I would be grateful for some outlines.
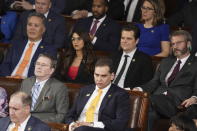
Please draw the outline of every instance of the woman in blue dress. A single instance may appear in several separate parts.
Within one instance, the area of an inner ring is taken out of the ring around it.
[[[141,19],[142,23],[136,24],[140,29],[140,33],[141,33],[139,40],[138,47],[139,50],[151,56],[155,56],[166,57],[168,56],[170,51],[169,32],[169,25],[165,24],[162,23],[164,17],[165,7],[164,2],[161,0],[145,0],[142,5],[141,8]]]
[[[16,12],[10,11],[6,11],[6,8],[4,0],[0,0],[0,42],[7,43],[9,43],[12,37],[15,30],[15,28],[17,21],[17,16]]]

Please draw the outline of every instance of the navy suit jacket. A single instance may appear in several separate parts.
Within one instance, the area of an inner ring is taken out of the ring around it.
[[[31,115],[28,121],[24,131],[51,131],[50,127],[40,120],[32,116]],[[10,117],[4,117],[6,118],[1,118],[0,121],[0,131],[7,131],[7,129],[9,125],[11,122]]]
[[[130,100],[129,95],[125,90],[120,88],[115,85],[112,84],[110,88],[104,97],[101,104],[99,111],[98,121],[103,122],[105,126],[105,128],[104,129],[108,131],[124,131],[128,124],[129,119],[130,115]],[[72,122],[78,120],[79,117],[82,111],[89,99],[91,95],[95,89],[95,85],[91,85],[81,89],[77,98],[73,106],[67,114],[66,119],[66,123],[70,124]]]
[[[137,87],[141,85],[146,83],[147,82],[152,79],[153,75],[153,67],[151,57],[139,51],[137,49],[132,59],[125,77],[124,86],[125,88],[130,87],[131,89],[135,87]],[[120,63],[121,58],[123,53],[123,51],[122,50],[117,53],[113,57],[114,72],[116,72]]]
[[[108,17],[106,17],[104,21],[101,24],[97,30],[95,35],[97,38],[96,42],[94,43],[93,48],[94,50],[109,51],[117,51],[119,44],[120,40],[121,26],[118,24],[113,20]],[[79,28],[87,32],[89,32],[91,27],[91,25],[93,21],[93,17],[87,17],[89,18],[85,18],[78,21],[77,22],[74,27],[74,30],[78,28]]]
[[[43,42],[50,44],[57,48],[59,48],[63,47],[66,39],[65,38],[67,37],[66,33],[67,33],[66,29],[66,25],[65,20],[63,16],[61,16],[53,11],[50,10],[47,17],[46,28],[45,34],[44,34],[43,38]],[[26,38],[27,38],[26,27],[28,15],[33,12],[35,11],[33,10],[29,11],[26,11],[21,14],[19,21],[17,25],[16,31],[14,35],[14,40],[22,40]]]
[[[27,40],[22,40],[24,41],[13,41],[13,45],[7,54],[3,62],[0,66],[0,76],[10,76],[13,71],[20,60],[21,57],[27,43]],[[38,47],[33,57],[32,58],[29,69],[28,73],[28,77],[33,76],[34,74],[34,68],[35,68],[34,64],[38,57],[40,53],[48,53],[53,56],[56,56],[57,51],[56,50],[53,46],[44,44],[45,43],[41,42]]]

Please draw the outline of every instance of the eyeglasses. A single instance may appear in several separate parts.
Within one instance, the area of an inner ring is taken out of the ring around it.
[[[35,66],[47,67],[51,66],[43,63],[41,63],[37,62],[36,61]]]
[[[187,42],[185,41],[178,41],[174,43],[171,43],[171,46],[179,45],[184,42]]]
[[[141,10],[150,11],[154,11],[155,9],[149,7],[145,7],[143,6],[142,5]]]
[[[83,39],[80,37],[73,37],[72,36],[71,41],[75,41],[75,40],[79,41]]]

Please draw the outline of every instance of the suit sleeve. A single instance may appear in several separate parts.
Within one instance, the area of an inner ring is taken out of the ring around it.
[[[105,120],[101,121],[103,122],[105,126],[104,129],[111,131],[119,131],[124,130],[127,126],[129,120],[130,114],[130,101],[129,94],[126,92],[119,92],[119,93],[116,99],[116,117],[115,119]],[[111,110],[113,110],[112,108]]]

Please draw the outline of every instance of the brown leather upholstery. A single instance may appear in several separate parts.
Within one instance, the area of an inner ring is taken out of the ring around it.
[[[148,111],[149,107],[149,103],[150,103],[149,99],[149,95],[147,93],[136,91],[129,91],[130,95],[131,103],[131,115],[129,123],[129,127],[132,128],[134,128],[139,131],[145,131],[147,126]]]
[[[50,128],[51,127],[52,130],[50,131],[67,131],[68,129],[68,125],[66,124],[59,123],[47,122],[47,124]]]

